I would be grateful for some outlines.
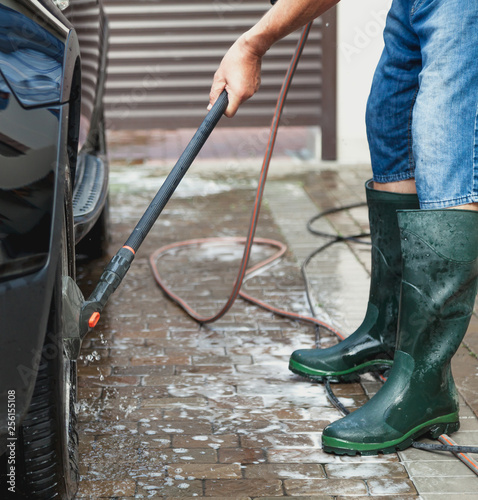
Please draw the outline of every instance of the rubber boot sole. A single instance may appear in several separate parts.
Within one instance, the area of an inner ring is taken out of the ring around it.
[[[382,372],[391,368],[393,364],[393,360],[387,360],[379,359],[366,362],[344,371],[324,371],[311,368],[296,361],[291,359],[289,363],[289,370],[294,373],[314,381],[321,382],[326,379],[332,382],[356,382],[360,380],[359,375],[364,373],[377,371],[378,372]]]
[[[403,450],[411,446],[414,441],[421,437],[427,435],[434,439],[438,438],[441,434],[451,434],[459,429],[458,413],[454,413],[445,416],[436,418],[412,429],[401,438],[381,443],[363,443],[349,442],[345,440],[323,436],[322,440],[323,450],[328,453],[333,453],[339,455],[345,455],[354,456],[358,454],[363,456],[395,453]]]

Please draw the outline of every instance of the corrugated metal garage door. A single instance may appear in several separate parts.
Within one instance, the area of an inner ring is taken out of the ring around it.
[[[224,53],[237,37],[255,23],[269,7],[268,0],[198,0],[191,2],[169,0],[104,0],[110,26],[110,51],[106,98],[106,116],[109,127],[119,129],[196,127],[199,118],[204,116],[212,77]],[[321,22],[316,21],[303,55],[289,95],[284,122],[289,125],[319,125],[321,118]],[[252,125],[257,126],[269,124],[282,80],[299,35],[293,34],[270,50],[264,59],[261,91],[242,108],[234,120],[224,120],[228,125],[239,126]]]

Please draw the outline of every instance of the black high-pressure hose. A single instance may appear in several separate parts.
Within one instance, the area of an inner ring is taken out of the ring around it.
[[[320,213],[310,219],[307,223],[307,228],[310,233],[318,236],[330,238],[330,241],[315,250],[304,260],[301,269],[306,286],[306,294],[309,306],[314,315],[313,303],[311,297],[311,289],[306,270],[307,266],[314,257],[327,248],[336,243],[343,242],[351,242],[370,245],[370,242],[361,239],[370,235],[367,233],[363,233],[346,236],[339,236],[315,230],[312,225],[315,221],[325,216],[345,210],[348,210],[367,205],[364,203],[358,203],[328,210]],[[417,442],[412,442],[412,447],[431,452],[451,452],[476,474],[478,475],[478,464],[465,454],[478,454],[478,446],[465,446],[457,445],[448,435],[441,435],[438,439],[443,444],[436,444]],[[333,406],[345,416],[350,413],[333,392],[330,382],[327,378],[324,383],[327,395]],[[385,379],[381,377],[383,383]]]

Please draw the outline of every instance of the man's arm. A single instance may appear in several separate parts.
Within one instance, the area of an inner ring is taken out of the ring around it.
[[[224,89],[228,91],[229,103],[225,113],[229,117],[233,117],[239,106],[250,97],[259,89],[262,57],[273,44],[314,19],[336,4],[340,0],[279,0],[264,16],[261,20],[248,31],[239,37],[227,52],[214,76],[210,94],[210,108]]]

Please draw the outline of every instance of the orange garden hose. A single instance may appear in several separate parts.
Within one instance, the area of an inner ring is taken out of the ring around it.
[[[151,254],[150,258],[150,262],[153,274],[157,283],[170,299],[175,302],[186,311],[188,315],[200,323],[209,323],[215,321],[225,314],[224,308],[216,315],[209,317],[202,316],[189,305],[186,301],[169,289],[167,285],[161,276],[157,267],[157,261],[168,252],[181,247],[196,246],[209,243],[240,244],[245,244],[247,240],[241,237],[215,238],[193,239],[175,243],[161,247]],[[344,336],[337,330],[331,326],[317,318],[287,311],[277,308],[267,303],[249,295],[239,289],[237,296],[276,314],[291,319],[299,320],[311,323],[329,330],[343,340]],[[276,240],[261,238],[254,238],[253,243],[255,244],[272,246],[278,249],[273,255],[249,268],[245,271],[245,276],[251,274],[255,271],[281,258],[287,250],[287,246]],[[229,301],[234,300],[230,297]]]

